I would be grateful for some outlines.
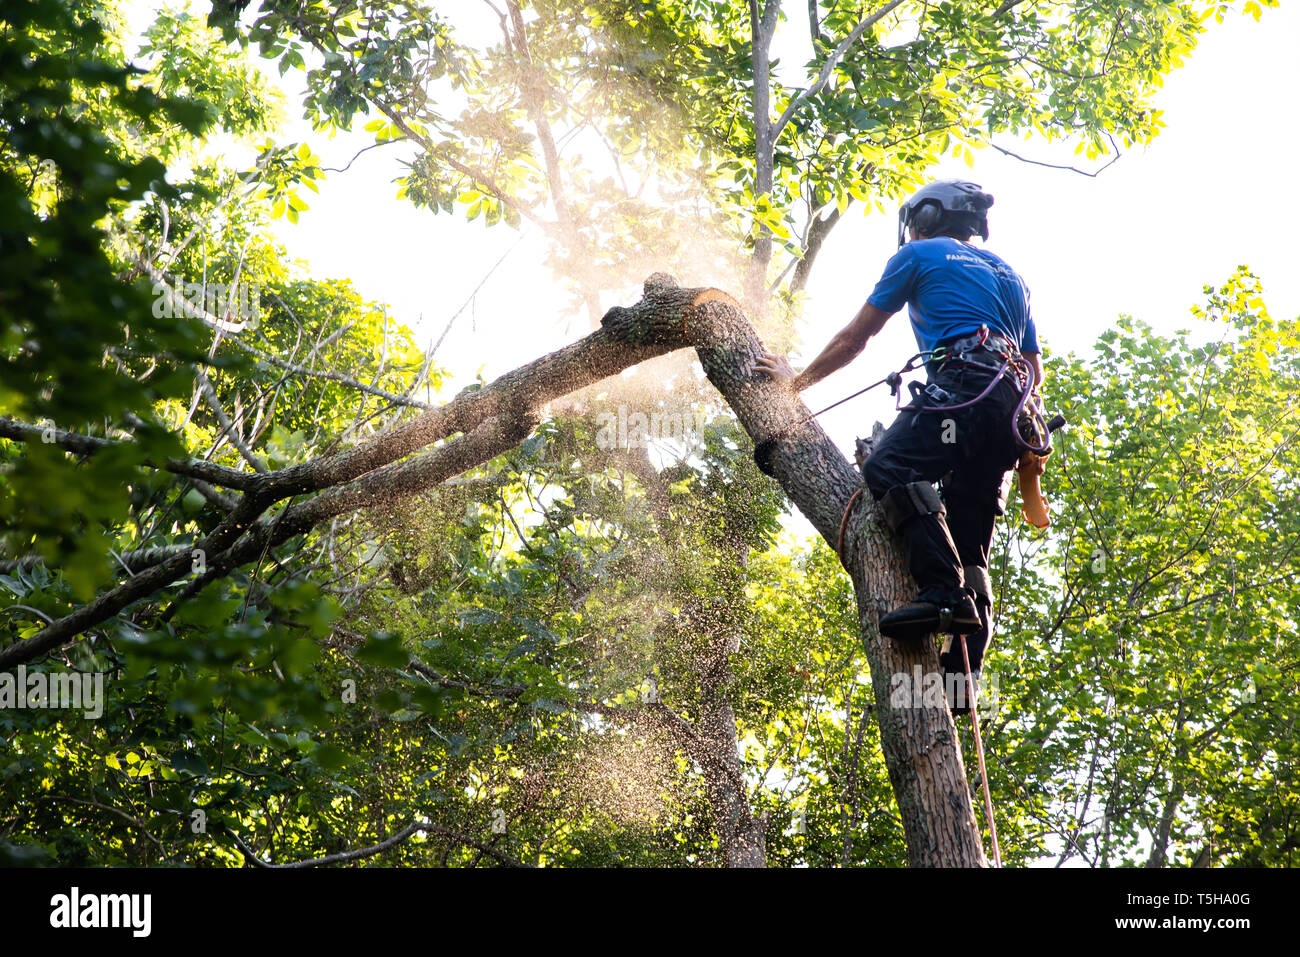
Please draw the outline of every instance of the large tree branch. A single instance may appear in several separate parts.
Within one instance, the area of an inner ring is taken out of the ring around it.
[[[221,577],[234,568],[256,560],[269,549],[308,531],[328,519],[359,509],[373,507],[413,495],[480,465],[518,445],[529,434],[539,421],[534,413],[523,411],[515,416],[496,416],[483,421],[471,432],[447,444],[410,459],[384,467],[348,484],[328,490],[303,503],[292,505],[280,513],[262,519],[232,547],[220,554],[207,556],[205,573],[186,588],[171,606],[174,610],[209,582]]]
[[[264,475],[253,475],[235,511],[191,550],[178,553],[99,596],[25,640],[0,649],[0,668],[36,659],[187,574],[191,567],[191,552],[200,552],[209,567],[254,560],[268,540],[276,544],[342,512],[415,492],[475,466],[519,443],[531,427],[532,417],[551,400],[615,374],[632,365],[687,344],[686,318],[701,307],[731,300],[724,293],[707,289],[683,290],[658,275],[647,281],[644,298],[635,307],[611,309],[603,319],[604,326],[584,339],[509,373],[484,388],[463,391],[451,402],[347,452]],[[261,522],[257,519],[276,501],[324,488],[330,491]],[[461,439],[405,462],[397,461],[455,432],[467,432]],[[383,470],[361,482],[353,481],[377,470]]]
[[[576,343],[512,371],[483,388],[462,390],[452,401],[344,453],[327,459],[317,459],[272,474],[260,491],[271,501],[347,482],[454,433],[468,431],[487,418],[511,409],[543,407],[546,403],[654,357],[688,344],[682,317],[693,306],[695,297],[726,295],[712,290],[659,287],[648,281],[645,298],[633,308],[616,307],[605,314],[602,327]]]
[[[49,426],[40,426],[0,417],[0,438],[29,443],[41,442],[54,445],[79,455],[91,455],[101,450],[125,444],[120,441],[81,434]],[[212,484],[240,490],[248,490],[254,486],[257,475],[198,459],[172,459],[159,465],[147,459],[145,464],[191,478],[200,479]]]
[[[191,554],[196,551],[204,555],[221,553],[231,546],[258,515],[257,506],[246,496],[227,518],[192,550],[183,551],[95,598],[68,615],[54,621],[30,638],[22,640],[0,650],[0,669],[34,660],[60,647],[87,630],[111,618],[130,605],[185,575],[190,568]]]
[[[602,329],[567,348],[505,375],[485,388],[469,392],[352,452],[262,477],[226,520],[198,545],[210,557],[230,552],[229,561],[257,558],[259,536],[291,534],[339,512],[408,495],[497,453],[505,442],[521,438],[546,402],[663,352],[692,344],[709,378],[754,440],[770,439],[769,471],[826,541],[835,548],[846,508],[862,485],[861,478],[794,393],[753,370],[764,346],[734,300],[714,290],[680,289],[671,278],[657,274],[646,281],[644,298],[632,308],[614,308],[604,316]],[[908,842],[910,863],[923,866],[973,866],[985,863],[955,730],[942,695],[896,700],[896,678],[939,672],[935,643],[902,647],[878,634],[880,610],[910,599],[915,588],[870,496],[858,496],[848,517],[841,556],[857,595],[860,635],[868,659],[884,754]],[[190,557],[182,553],[140,574],[27,639],[0,651],[0,669],[43,655],[186,573]],[[275,499],[341,485],[259,522],[259,517]],[[407,461],[397,461],[454,431],[468,432],[459,439]]]
[[[180,553],[189,553],[192,549],[187,544],[145,548],[114,555],[127,571],[133,574],[136,570],[150,567],[168,558]],[[11,573],[16,570],[28,570],[45,561],[44,556],[37,554],[28,554],[15,559],[0,561],[0,574]]]

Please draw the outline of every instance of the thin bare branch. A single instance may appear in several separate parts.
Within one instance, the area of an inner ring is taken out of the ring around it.
[[[828,81],[833,70],[849,47],[861,37],[864,32],[902,3],[902,0],[890,0],[885,6],[863,19],[835,48],[827,58],[814,84],[794,98],[786,107],[772,128],[770,138],[773,145],[798,110],[810,99],[820,93]]]
[[[226,437],[255,471],[259,473],[267,473],[268,469],[263,461],[248,447],[238,428],[225,411],[207,375],[199,368],[195,366],[195,374],[204,399],[216,417]]]
[[[338,382],[349,387],[383,399],[395,405],[419,408],[425,410],[433,408],[430,404],[363,383],[350,376],[331,371],[311,369],[264,353],[249,345],[231,337],[227,341],[261,361],[285,370],[292,374]]]
[[[989,145],[999,152],[1026,163],[1051,168],[1071,171],[1087,177],[1094,178],[1117,161],[1121,156],[1117,148],[1113,158],[1095,171],[1082,170],[1070,165],[1055,164],[1029,159],[991,142]],[[1110,144],[1115,147],[1113,139]]]
[[[246,860],[258,867],[268,869],[304,869],[357,860],[376,855],[395,847],[422,829],[427,829],[429,825],[423,825],[418,821],[414,821],[398,832],[377,844],[364,848],[346,851],[310,859],[282,864],[276,864],[261,860],[238,836],[233,830],[227,830]]]
[[[528,864],[494,847],[490,844],[485,844],[472,837],[454,829],[434,824],[421,825],[421,829],[429,833],[438,834],[448,837],[460,843],[473,848],[490,857],[502,864],[513,867],[533,867]]]
[[[54,445],[79,455],[91,455],[103,449],[122,445],[120,441],[81,434],[49,426],[35,425],[0,416],[0,438],[29,443],[41,442]],[[251,487],[255,476],[249,473],[197,459],[169,460],[161,466],[147,459],[144,464],[190,478],[200,479],[223,487],[245,490]]]
[[[395,137],[389,140],[374,143],[359,150],[345,166],[341,168],[321,167],[322,171],[328,172],[345,173],[361,155],[371,150],[384,146],[405,141],[405,137]]]

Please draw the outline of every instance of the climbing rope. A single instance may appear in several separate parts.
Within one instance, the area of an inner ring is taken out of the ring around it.
[[[971,676],[971,668],[965,636],[957,636],[962,648],[967,694],[969,701],[986,814],[986,819],[991,838],[995,866],[1001,869],[1000,851],[993,814],[978,714],[978,702],[974,682]],[[850,498],[844,510],[839,529],[836,551],[843,562],[845,558],[843,551],[844,537],[849,516],[854,505],[862,494],[865,486],[857,489]]]
[[[902,368],[816,412],[811,413],[784,427],[756,444],[753,456],[761,471],[768,475],[767,462],[777,441],[804,424],[841,405],[882,385],[889,384],[891,395],[897,396],[903,381],[902,374],[915,370],[927,361],[944,354],[944,350],[936,349],[914,355]]]
[[[1050,450],[1046,437],[1057,423],[1043,423],[1044,415],[1030,403],[1034,377],[1025,360],[1003,354],[1003,363],[981,393],[973,399],[958,404],[923,407],[919,411],[946,411],[964,408],[982,401],[1011,369],[1020,380],[1021,397],[1011,424],[1020,444],[1034,451],[1043,446]],[[754,457],[761,470],[767,473],[767,460],[776,441],[805,423],[840,405],[881,385],[888,384],[892,395],[899,398],[903,373],[912,371],[924,362],[949,360],[945,350],[941,348],[913,356],[902,368],[819,411],[808,415],[770,436],[756,445]],[[990,833],[995,867],[1002,866],[993,812],[978,716],[978,701],[970,666],[969,655],[964,636],[958,636],[962,646],[967,693],[969,700],[987,823]],[[1037,446],[1020,435],[1017,424],[1027,405],[1037,417],[1036,425],[1042,423],[1035,431],[1041,445]],[[839,527],[836,548],[837,555],[844,561],[844,538],[850,513],[864,490],[864,486],[856,490],[846,504]],[[956,360],[968,365],[988,367],[980,363],[964,362],[961,356]],[[983,328],[980,340],[981,346],[987,336],[987,328]],[[915,398],[918,390],[913,383]],[[901,408],[901,396],[896,404]]]
[[[985,804],[986,818],[991,838],[995,866],[1001,868],[1000,852],[992,809],[991,799],[987,776],[978,715],[978,704],[974,684],[971,675],[971,669],[965,636],[957,636],[962,646],[967,692],[970,702],[970,711],[972,719],[976,748]]]
[[[836,551],[842,561],[846,560],[843,551],[844,536],[848,519],[851,509],[864,490],[865,486],[856,490],[849,500],[845,508],[839,528]]]

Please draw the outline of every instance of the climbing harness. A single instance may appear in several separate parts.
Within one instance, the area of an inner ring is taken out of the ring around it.
[[[951,362],[996,372],[976,398],[953,404],[953,395],[932,382],[922,385],[915,381],[908,383],[917,412],[952,411],[972,406],[987,398],[999,381],[1011,371],[1016,375],[1021,395],[1010,424],[1019,449],[1043,457],[1051,452],[1051,433],[1066,423],[1059,414],[1048,421],[1040,407],[1031,401],[1034,382],[1033,370],[1005,337],[991,333],[986,325],[981,325],[979,332],[969,337],[913,355],[901,368],[818,411],[807,415],[756,444],[753,457],[760,470],[771,476],[770,457],[777,441],[804,424],[837,407],[882,385],[889,385],[897,410],[902,410],[901,388],[904,374],[932,364],[936,371]],[[843,559],[843,543],[849,515],[861,492],[861,487],[851,497],[844,510],[838,534],[836,552]],[[993,351],[1003,360],[999,366],[984,362],[975,355],[981,348]]]
[[[925,365],[937,370],[951,363],[992,370],[996,373],[982,392],[976,398],[950,405],[952,395],[932,382],[923,386],[915,381],[908,383],[918,412],[939,412],[952,411],[972,406],[986,398],[1000,380],[1012,370],[1016,376],[1021,395],[1010,424],[1018,448],[1043,457],[1051,452],[1050,433],[1066,423],[1059,415],[1048,421],[1043,411],[1032,399],[1035,380],[1032,368],[1005,337],[991,333],[986,325],[981,325],[979,332],[960,340],[915,354],[898,370],[816,412],[807,415],[756,444],[753,457],[760,470],[771,476],[770,457],[777,441],[809,421],[882,385],[890,385],[890,394],[896,398],[896,409],[902,411],[901,392],[903,375]],[[1004,361],[997,366],[981,361],[973,354],[981,349],[993,350]],[[921,402],[922,395],[935,404]]]
[[[951,395],[932,382],[923,387],[915,382],[908,384],[915,400],[923,395],[933,400],[935,405],[918,401],[916,412],[950,412],[974,405],[986,398],[1009,371],[1015,374],[1020,397],[1009,424],[1018,448],[1043,457],[1051,453],[1050,433],[1065,424],[1065,419],[1058,415],[1049,420],[1039,405],[1032,401],[1035,382],[1034,370],[1005,337],[990,333],[988,326],[982,324],[978,333],[949,344],[946,356],[938,362],[938,369],[950,363],[994,371],[994,375],[981,393],[973,399],[953,404]],[[993,352],[1003,360],[999,366],[984,362],[975,355],[981,349]],[[896,408],[902,411],[901,401],[896,401]]]
[[[972,678],[968,651],[964,637],[959,639],[961,644],[964,663],[966,684],[971,706],[970,710],[985,804],[986,818],[989,829],[993,851],[995,866],[1001,868],[1000,852],[993,815],[978,716],[978,704],[975,688],[975,683]]]

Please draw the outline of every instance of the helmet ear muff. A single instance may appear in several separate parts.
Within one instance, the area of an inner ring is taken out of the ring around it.
[[[994,196],[978,190],[972,197],[972,209],[971,217],[972,231],[980,236],[983,240],[988,241],[988,227],[987,210],[994,205]]]
[[[927,238],[934,235],[942,225],[944,214],[941,206],[936,201],[928,201],[922,203],[911,215],[909,225],[915,228],[920,236]]]

